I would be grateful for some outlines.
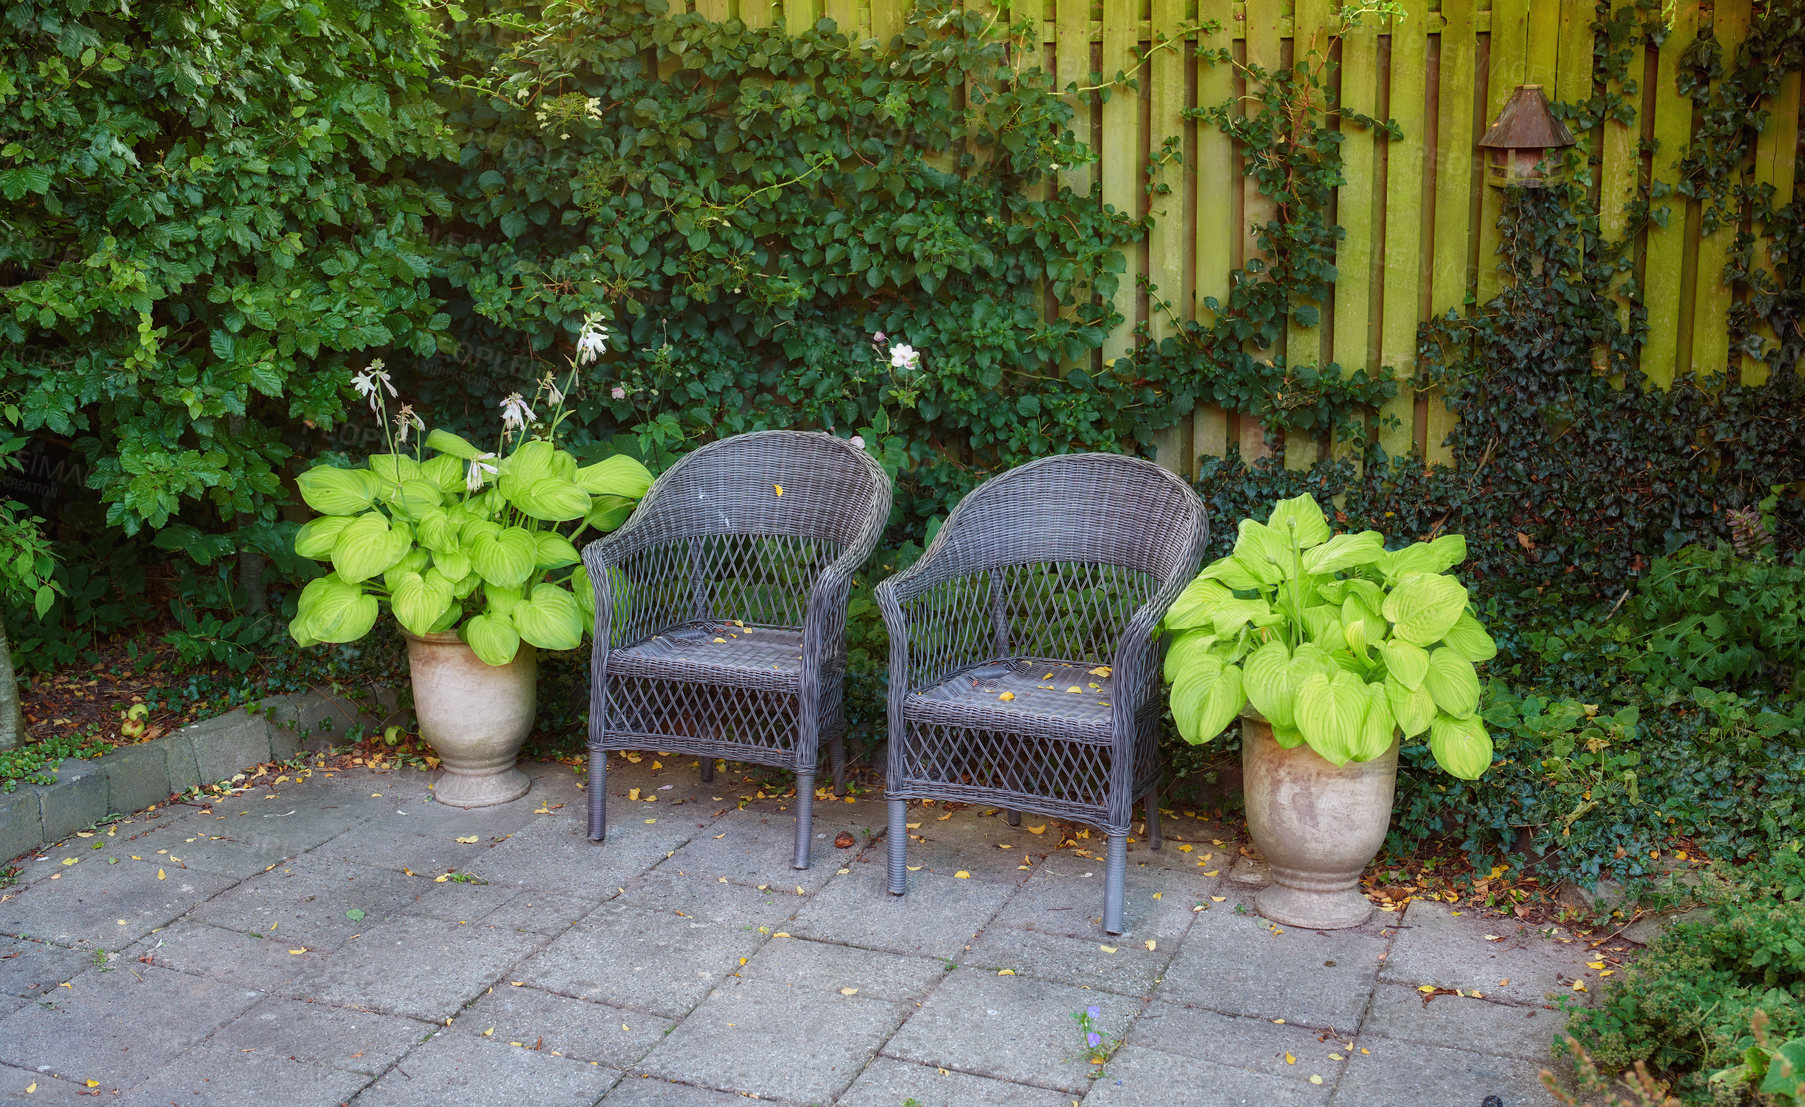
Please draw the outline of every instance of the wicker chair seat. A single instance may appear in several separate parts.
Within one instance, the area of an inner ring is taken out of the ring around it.
[[[675,625],[635,645],[611,651],[608,670],[616,676],[690,679],[704,683],[794,692],[799,684],[804,639],[800,629],[714,620],[702,620]]]
[[[907,717],[925,724],[998,730],[1109,745],[1112,738],[1112,680],[1107,667],[1091,663],[1028,658],[995,660],[963,670],[942,681],[906,695],[904,709]]]

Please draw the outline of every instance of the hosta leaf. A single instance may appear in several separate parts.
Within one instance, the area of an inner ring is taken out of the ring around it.
[[[1310,641],[1326,649],[1339,648],[1343,642],[1343,628],[1339,610],[1327,604],[1303,608],[1301,617]]]
[[[490,613],[505,616],[510,614],[515,606],[524,601],[525,593],[519,588],[498,586],[485,583],[482,587],[484,595],[484,601]]]
[[[1426,647],[1440,640],[1454,624],[1464,610],[1468,599],[1467,589],[1453,577],[1437,574],[1418,574],[1395,587],[1385,600],[1382,615],[1394,625],[1394,637],[1409,643]]]
[[[1324,513],[1312,496],[1305,494],[1294,498],[1278,501],[1266,524],[1271,530],[1286,537],[1290,545],[1298,549],[1308,549],[1330,540],[1330,529]]]
[[[1305,552],[1302,559],[1302,568],[1307,573],[1324,575],[1375,562],[1384,555],[1383,537],[1377,531],[1366,531],[1355,534],[1339,534],[1329,539],[1323,544]]]
[[[1398,728],[1383,684],[1371,683],[1362,685],[1368,700],[1367,712],[1357,739],[1352,745],[1350,760],[1357,762],[1366,762],[1383,755],[1391,748]]]
[[[1480,694],[1480,686],[1473,664],[1452,650],[1444,647],[1431,651],[1423,685],[1429,692],[1440,711],[1458,718],[1466,718],[1476,713]]]
[[[321,516],[302,525],[295,534],[294,549],[299,556],[317,560],[329,560],[339,535],[353,520],[346,516]]]
[[[424,512],[415,527],[417,541],[423,546],[435,552],[442,552],[459,549],[462,544],[458,526],[451,514],[442,510]]]
[[[1317,582],[1317,590],[1322,599],[1334,603],[1344,603],[1349,596],[1358,596],[1373,612],[1381,609],[1385,596],[1383,588],[1375,582],[1357,577],[1346,577]]]
[[[476,458],[481,452],[477,447],[461,437],[441,429],[435,429],[428,434],[424,442],[425,448],[465,461]]]
[[[1398,727],[1406,737],[1415,737],[1428,729],[1435,716],[1436,710],[1435,702],[1426,688],[1411,689],[1399,682],[1395,676],[1388,675],[1384,683],[1388,704]]]
[[[1443,638],[1442,644],[1472,663],[1483,663],[1494,658],[1498,651],[1494,640],[1471,613],[1463,612]]]
[[[446,609],[453,602],[451,582],[437,569],[429,569],[426,573],[406,572],[391,588],[390,602],[398,621],[411,633],[418,635],[429,634],[440,621]]]
[[[502,587],[512,588],[521,586],[536,569],[538,548],[533,533],[521,527],[497,529],[495,534],[481,533],[469,544],[472,566],[485,582]]]
[[[1218,661],[1214,667],[1199,664],[1185,674],[1174,688],[1171,702],[1175,721],[1182,736],[1193,746],[1211,740],[1219,735],[1246,703],[1241,670],[1234,666],[1224,666]]]
[[[448,552],[435,552],[432,556],[433,566],[443,573],[448,581],[456,582],[471,574],[472,565],[470,556],[459,548]]]
[[[1284,727],[1272,724],[1271,731],[1276,744],[1283,749],[1293,749],[1303,745],[1305,740],[1301,732],[1293,727]]]
[[[461,633],[464,639],[481,661],[492,666],[505,665],[512,661],[518,652],[520,637],[513,625],[506,617],[489,614],[479,614],[466,621]]]
[[[378,614],[378,605],[375,597],[365,593],[358,584],[346,581],[334,573],[312,580],[304,589],[297,602],[297,621],[301,624],[305,637],[317,642],[343,643],[356,640],[368,632],[374,624]]]
[[[1369,702],[1366,686],[1358,677],[1344,671],[1331,678],[1319,673],[1309,676],[1298,685],[1295,711],[1296,727],[1314,751],[1337,766],[1345,765],[1359,746]]]
[[[380,499],[408,518],[418,520],[426,513],[439,507],[442,501],[442,496],[437,486],[431,482],[417,476],[406,479],[398,485],[384,481],[379,482]]]
[[[304,501],[314,510],[327,515],[353,515],[369,508],[373,504],[375,490],[371,474],[366,470],[350,470],[317,465],[302,473],[297,479],[297,485]]]
[[[580,560],[577,550],[571,542],[562,535],[552,532],[542,532],[535,535],[537,550],[537,567],[542,568],[555,568],[573,564]]]
[[[586,518],[586,525],[600,533],[605,534],[619,528],[630,516],[636,505],[636,501],[622,497],[609,495],[597,495],[592,498],[591,508]]]
[[[498,464],[504,496],[510,484],[520,488],[528,487],[539,480],[554,477],[555,459],[559,452],[550,441],[535,439],[524,443]]]
[[[1236,633],[1243,626],[1271,616],[1272,612],[1267,602],[1262,599],[1232,599],[1219,604],[1214,613],[1214,626],[1217,633],[1224,636]]]
[[[1238,591],[1247,591],[1257,589],[1262,583],[1239,562],[1231,556],[1221,558],[1209,565],[1200,574],[1202,578],[1218,580],[1228,588]]]
[[[1177,634],[1170,643],[1166,652],[1163,671],[1166,680],[1175,683],[1194,665],[1206,658],[1218,660],[1210,651],[1221,638],[1207,630],[1199,629]]]
[[[570,580],[570,587],[585,615],[585,629],[593,631],[596,606],[595,588],[586,567],[579,565],[574,571]]]
[[[1288,572],[1295,549],[1288,535],[1283,535],[1256,521],[1244,519],[1239,526],[1238,538],[1232,557],[1262,583],[1273,584],[1284,578]]]
[[[1243,685],[1247,700],[1275,727],[1295,727],[1294,694],[1290,670],[1291,656],[1283,641],[1275,640],[1252,651],[1243,663]]]
[[[1461,779],[1476,780],[1490,767],[1493,755],[1493,743],[1481,720],[1474,718],[1457,718],[1438,713],[1431,726],[1429,744],[1436,761],[1445,771]]]
[[[536,519],[558,522],[585,518],[591,506],[591,495],[572,482],[553,476],[537,480],[523,488],[516,486],[511,492],[505,479],[502,488],[504,496],[524,513]]]
[[[1420,647],[1404,642],[1393,640],[1383,643],[1380,651],[1388,673],[1407,689],[1414,690],[1420,688],[1428,668],[1429,653]]]
[[[1398,582],[1413,574],[1439,574],[1464,560],[1467,552],[1465,537],[1460,535],[1446,535],[1427,543],[1416,543],[1385,555],[1375,564],[1390,581]]]
[[[404,556],[388,569],[384,571],[384,586],[392,590],[403,573],[419,573],[425,571],[430,563],[430,553],[415,546],[408,551]]]
[[[387,495],[397,485],[407,480],[419,478],[420,465],[411,457],[399,454],[376,454],[369,457],[369,471],[377,479],[379,494]]]
[[[575,483],[592,494],[616,496],[636,500],[644,496],[653,481],[651,473],[637,460],[621,455],[616,455],[576,470]]]
[[[432,484],[443,494],[456,494],[465,488],[466,472],[465,465],[455,456],[447,454],[440,454],[429,459],[420,465],[420,478]]]
[[[338,577],[347,582],[360,582],[383,572],[401,560],[413,546],[412,534],[402,525],[392,525],[387,517],[376,511],[369,511],[353,519],[340,533],[333,550],[331,559]],[[316,634],[322,642],[333,640]]]
[[[1202,626],[1210,622],[1212,614],[1219,605],[1234,598],[1232,591],[1225,585],[1216,580],[1200,577],[1191,582],[1172,603],[1163,622],[1168,629],[1179,630]]]
[[[515,605],[508,616],[522,639],[544,650],[568,650],[581,644],[585,619],[581,608],[571,591],[557,585],[542,583],[534,588],[529,598]]]

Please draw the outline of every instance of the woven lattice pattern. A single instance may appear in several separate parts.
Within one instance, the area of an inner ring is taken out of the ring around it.
[[[830,744],[837,786],[842,783],[844,624],[851,575],[871,553],[890,511],[891,483],[875,461],[843,440],[825,434],[778,431],[735,436],[706,446],[685,457],[657,480],[624,528],[584,549],[584,560],[596,589],[597,621],[592,665],[590,832],[599,841],[606,830],[605,752],[612,749],[653,748],[779,766],[798,773],[798,867],[806,867],[813,783],[821,743]]]
[[[890,889],[900,895],[906,885],[906,834],[897,834],[906,800],[927,798],[995,804],[1090,822],[1110,837],[1105,886],[1105,928],[1120,931],[1126,835],[1136,797],[1149,796],[1150,838],[1155,843],[1160,650],[1153,633],[1167,608],[1198,571],[1208,530],[1203,506],[1190,486],[1148,462],[1092,453],[1042,459],[992,479],[962,500],[918,563],[877,587],[892,645],[889,711]]]

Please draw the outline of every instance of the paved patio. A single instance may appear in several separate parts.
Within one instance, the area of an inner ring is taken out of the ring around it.
[[[1050,1107],[1197,1104],[1476,1107],[1495,1094],[1506,1107],[1552,1103],[1535,1078],[1564,1019],[1550,999],[1597,977],[1588,947],[1421,901],[1353,932],[1319,933],[1273,926],[1251,913],[1252,872],[1230,828],[1176,815],[1162,852],[1131,845],[1127,935],[1100,933],[1102,863],[1086,838],[1059,849],[1060,825],[1028,816],[1019,830],[985,810],[922,806],[911,820],[910,894],[884,894],[881,800],[819,803],[814,868],[790,869],[791,811],[729,773],[702,785],[688,758],[662,766],[649,754],[610,773],[612,832],[605,846],[585,840],[580,781],[563,765],[529,765],[536,786],[523,801],[472,813],[432,804],[426,773],[351,770],[144,814],[24,859],[22,880],[0,896],[0,1100],[35,1103],[201,1104],[490,1104],[731,1105],[749,1098],[803,1104]],[[1118,1049],[1102,1067],[1089,1064],[1074,1013],[1094,1005]],[[1424,994],[1425,985],[1481,995]]]

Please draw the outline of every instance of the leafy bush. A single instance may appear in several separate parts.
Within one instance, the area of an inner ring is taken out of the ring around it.
[[[1617,1072],[1643,1060],[1656,1075],[1673,1081],[1675,1092],[1688,1104],[1754,1103],[1744,1090],[1721,1080],[1714,1090],[1708,1078],[1713,1072],[1738,1066],[1756,1042],[1750,1027],[1753,1012],[1763,1011],[1770,1036],[1782,1041],[1805,1033],[1805,860],[1796,844],[1738,872],[1723,887],[1708,886],[1702,898],[1714,915],[1710,922],[1679,922],[1669,928],[1600,995],[1597,1007],[1576,1011],[1568,1028],[1604,1071]]]

